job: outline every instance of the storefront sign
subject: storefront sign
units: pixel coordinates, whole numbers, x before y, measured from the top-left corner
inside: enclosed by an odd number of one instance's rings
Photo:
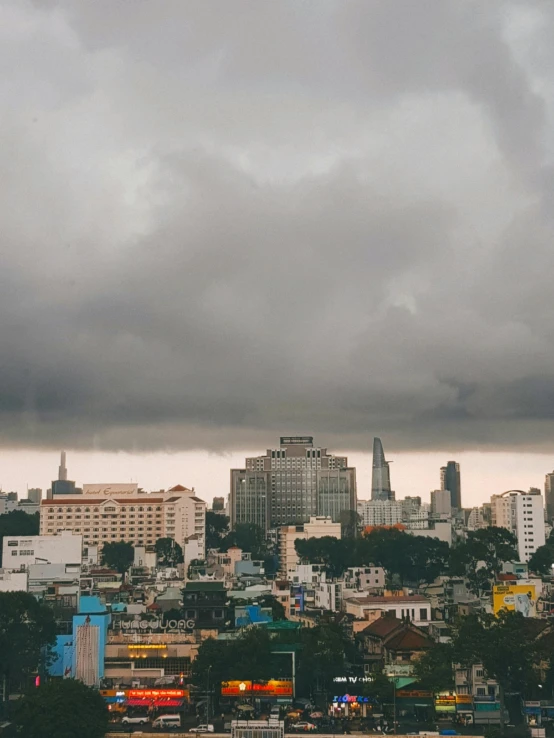
[[[333,696],[333,703],[367,703],[374,702],[373,698],[364,696],[357,696],[346,694],[342,696]]]
[[[128,697],[132,699],[137,699],[141,698],[146,699],[173,698],[183,698],[188,696],[188,691],[183,689],[172,689],[170,688],[166,689],[163,688],[159,689],[134,689],[128,690]]]
[[[221,694],[224,696],[292,696],[293,692],[293,685],[292,680],[278,680],[258,681],[244,680],[242,681],[236,680],[221,683]]]
[[[440,695],[435,698],[435,712],[447,713],[456,712],[456,695]]]
[[[130,650],[160,650],[167,649],[167,644],[128,644],[127,648]]]
[[[396,696],[400,698],[430,698],[434,695],[432,692],[423,690],[397,690]]]
[[[195,629],[196,625],[195,621],[191,619],[172,620],[166,621],[162,619],[144,620],[120,620],[122,629],[130,631],[158,631],[167,631],[186,632]]]
[[[472,704],[474,698],[470,695],[462,694],[457,694],[456,697],[456,704]]]
[[[352,684],[361,683],[369,683],[373,681],[373,677],[356,677],[348,676],[350,677],[343,676],[339,677],[335,677],[332,681],[337,682],[345,683],[347,682]]]

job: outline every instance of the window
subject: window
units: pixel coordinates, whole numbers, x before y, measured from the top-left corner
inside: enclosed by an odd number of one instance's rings
[[[18,541],[8,541],[8,547],[17,547],[18,545]]]
[[[475,675],[477,676],[475,677],[482,678],[484,675],[484,670],[482,669],[476,669]]]
[[[420,608],[419,617],[419,619],[423,621],[426,620],[427,620],[427,608]]]
[[[485,696],[486,694],[486,689],[483,687],[478,687],[476,690],[476,695],[479,696]]]

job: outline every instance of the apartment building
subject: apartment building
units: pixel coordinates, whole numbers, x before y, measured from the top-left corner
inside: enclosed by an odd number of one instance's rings
[[[509,530],[517,536],[519,559],[523,562],[527,562],[536,550],[545,543],[544,503],[543,498],[538,489],[533,489],[527,493],[517,490],[511,490],[500,495],[492,495],[491,500],[491,514],[492,524]]]
[[[333,522],[332,517],[313,516],[303,525],[299,525],[283,526],[278,529],[278,544],[280,571],[283,576],[287,576],[288,571],[295,567],[299,560],[295,547],[295,541],[298,539],[306,540],[311,538],[332,537],[341,539],[341,524]]]
[[[193,536],[198,536],[198,548],[204,558],[205,552],[205,523],[206,503],[195,495],[194,491],[179,485],[168,490],[154,493],[144,493],[135,485],[84,485],[82,494],[58,496],[41,502],[40,517],[40,536],[55,536],[66,530],[82,536],[84,545],[96,545],[100,549],[105,542],[128,541],[137,546],[152,546],[160,538],[172,538],[184,548],[186,540]]]

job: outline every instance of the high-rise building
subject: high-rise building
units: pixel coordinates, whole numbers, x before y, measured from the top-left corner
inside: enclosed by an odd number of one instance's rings
[[[214,497],[213,499],[212,508],[212,512],[215,512],[223,514],[225,509],[225,501],[224,497]]]
[[[389,462],[386,461],[383,448],[382,443],[380,438],[375,437],[373,443],[372,481],[371,500],[393,500],[395,496],[391,489]]]
[[[40,488],[30,488],[28,491],[28,499],[35,503],[36,504],[40,504],[40,503],[42,499],[42,489]]]
[[[61,455],[61,459],[60,463],[58,476],[58,480],[62,481],[66,481],[67,479],[66,456],[66,452],[62,450]]]
[[[542,496],[539,490],[533,489],[526,493],[519,490],[511,490],[499,495],[492,495],[491,500],[491,513],[492,525],[506,528],[517,536],[519,561],[528,561],[535,551],[545,543],[544,509]]]
[[[446,489],[438,490],[431,491],[431,513],[434,515],[451,516],[452,513],[451,498],[450,492]]]
[[[461,485],[460,464],[454,461],[448,461],[446,466],[440,469],[441,490],[449,490],[451,498],[451,506],[453,510],[458,510],[462,508],[461,499]]]
[[[548,521],[554,520],[554,472],[546,474],[545,479],[545,483],[544,488],[545,496],[546,518]]]
[[[57,496],[80,494],[82,490],[76,487],[76,482],[67,479],[68,476],[66,464],[66,452],[62,450],[61,455],[60,464],[58,470],[58,479],[52,482],[51,487],[47,494],[47,498],[51,499]]]
[[[266,529],[289,524],[294,525],[306,523],[314,516],[330,517],[333,522],[340,522],[342,511],[356,510],[356,469],[348,466],[348,458],[328,454],[327,449],[314,446],[312,436],[281,436],[279,448],[267,450],[266,454],[258,457],[246,458],[245,469],[232,469],[229,502],[229,510],[232,528],[242,522],[254,523]]]

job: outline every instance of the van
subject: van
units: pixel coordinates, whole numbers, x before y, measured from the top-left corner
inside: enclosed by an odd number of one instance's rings
[[[181,719],[179,714],[171,714],[169,715],[162,715],[155,719],[152,724],[152,727],[158,728],[173,727],[180,727],[181,723]]]

